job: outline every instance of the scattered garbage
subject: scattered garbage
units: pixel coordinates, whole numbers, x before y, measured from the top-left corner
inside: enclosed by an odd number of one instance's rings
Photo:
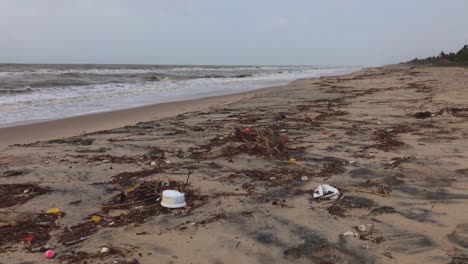
[[[334,187],[331,186],[326,184],[321,184],[323,185],[319,185],[314,192],[313,195],[314,198],[320,198],[322,197],[327,199],[334,200],[338,199],[340,194],[339,190]]]
[[[110,253],[110,248],[106,247],[103,247],[100,252],[104,254],[108,253],[109,251]]]
[[[180,208],[186,206],[185,197],[184,193],[174,190],[164,190],[162,194],[162,199],[161,204],[163,207],[170,208]]]
[[[301,179],[301,181],[306,182],[304,181],[308,181],[309,178],[306,176],[302,176]]]
[[[269,180],[271,181],[275,181],[276,179],[276,177],[270,177]]]
[[[55,257],[55,253],[54,250],[48,250],[45,252],[45,256],[47,259],[51,259]]]
[[[290,158],[290,163],[294,164],[295,162],[296,164],[296,159],[294,158]]]
[[[152,166],[156,166],[158,164],[154,161],[153,161],[149,164]]]
[[[245,128],[243,131],[243,133],[248,134],[252,133],[252,130],[249,128]]]

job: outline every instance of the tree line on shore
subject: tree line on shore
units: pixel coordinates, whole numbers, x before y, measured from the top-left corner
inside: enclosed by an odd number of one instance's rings
[[[446,53],[442,51],[438,56],[434,56],[423,59],[416,58],[412,60],[405,63],[406,64],[414,65],[437,66],[459,66],[468,67],[468,45],[465,46],[455,53],[454,52]]]

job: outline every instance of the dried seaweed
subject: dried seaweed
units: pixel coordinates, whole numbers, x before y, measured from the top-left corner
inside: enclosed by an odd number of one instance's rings
[[[55,223],[57,216],[45,214],[39,214],[37,215],[33,215],[24,218],[20,221],[16,223],[9,223],[8,225],[4,225],[0,226],[0,247],[11,244],[23,242],[27,237],[31,237],[30,241],[26,242],[31,246],[41,246],[47,243],[50,238],[49,232],[54,229],[59,228]]]
[[[112,183],[115,184],[122,186],[128,186],[134,184],[135,179],[140,179],[146,177],[159,173],[163,172],[164,170],[160,168],[157,168],[149,170],[144,170],[132,172],[123,172],[118,174],[114,176],[112,176]]]
[[[75,242],[79,242],[83,239],[93,234],[98,230],[98,226],[94,223],[90,221],[89,222],[81,223],[65,230],[58,236],[58,241],[64,244],[74,244]]]
[[[4,184],[0,185],[0,198],[2,202],[0,204],[0,208],[4,208],[9,207],[16,205],[23,204],[37,196],[47,193],[50,191],[48,188],[42,187],[36,184],[29,184]]]
[[[93,138],[92,138],[72,137],[71,138],[61,139],[51,140],[47,141],[47,143],[52,144],[63,144],[82,145],[90,145],[94,143],[95,139]]]
[[[198,199],[203,199],[203,197],[195,196],[195,191],[191,190],[188,186],[181,182],[173,181],[149,181],[137,185],[124,192],[113,197],[104,205],[102,207],[101,214],[107,214],[113,210],[128,210],[128,211],[115,217],[109,217],[106,225],[115,227],[120,226],[124,226],[133,223],[139,224],[144,223],[148,219],[160,213],[163,208],[160,203],[160,199],[163,191],[167,189],[173,190],[177,190],[184,193],[187,203],[193,203],[190,207],[185,209],[195,208],[197,206],[193,202]],[[112,221],[113,225],[109,225]]]
[[[94,253],[89,253],[81,251],[75,252],[68,254],[61,255],[57,258],[61,261],[59,262],[70,264],[83,263],[87,263],[87,261],[100,259],[98,260],[101,260],[106,259],[110,257],[114,258],[116,257],[120,257],[124,258],[125,254],[122,249],[120,249],[113,247],[109,247],[109,251],[106,253],[102,253],[98,252]],[[124,262],[119,262],[122,263]]]
[[[404,143],[397,138],[396,133],[390,132],[392,131],[387,131],[383,129],[380,129],[374,132],[374,141],[377,141],[376,142],[373,146],[378,149],[387,152],[391,150],[393,150],[404,145]]]
[[[287,135],[276,132],[268,128],[262,128],[254,129],[250,132],[246,133],[237,128],[233,134],[229,138],[231,141],[244,143],[236,146],[232,145],[223,148],[221,156],[231,158],[236,155],[242,153],[253,155],[263,156],[270,159],[284,159],[289,158],[289,154],[290,150],[287,144],[289,140]]]
[[[91,157],[87,157],[83,155],[77,157],[86,157],[89,163],[90,162],[106,162],[119,164],[126,163],[133,164],[131,163],[135,163],[139,160],[138,159],[133,157],[124,156],[118,157],[120,156],[114,156],[108,154],[104,155],[96,155]]]
[[[315,116],[315,120],[323,121],[329,119],[333,117],[347,115],[348,113],[349,112],[338,110],[337,111],[333,111],[321,112],[316,118]]]

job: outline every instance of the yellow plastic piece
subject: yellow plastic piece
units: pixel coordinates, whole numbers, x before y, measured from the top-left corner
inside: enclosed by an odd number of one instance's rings
[[[136,189],[140,187],[140,184],[138,184],[134,186],[125,191],[125,193],[126,195],[130,193],[131,192],[135,191]]]
[[[59,208],[52,208],[50,209],[45,213],[55,215],[61,214],[59,213],[61,212]]]
[[[101,221],[101,217],[96,215],[95,215],[91,217],[91,221],[95,223],[95,224],[99,224]]]

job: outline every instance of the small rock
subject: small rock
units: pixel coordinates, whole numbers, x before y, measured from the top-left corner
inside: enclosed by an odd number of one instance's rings
[[[269,180],[271,181],[275,181],[276,179],[276,177],[270,177]]]
[[[308,181],[308,177],[306,176],[302,176],[301,179],[301,181],[306,182],[304,181]]]
[[[154,161],[153,161],[149,164],[152,166],[156,166],[156,162]]]

